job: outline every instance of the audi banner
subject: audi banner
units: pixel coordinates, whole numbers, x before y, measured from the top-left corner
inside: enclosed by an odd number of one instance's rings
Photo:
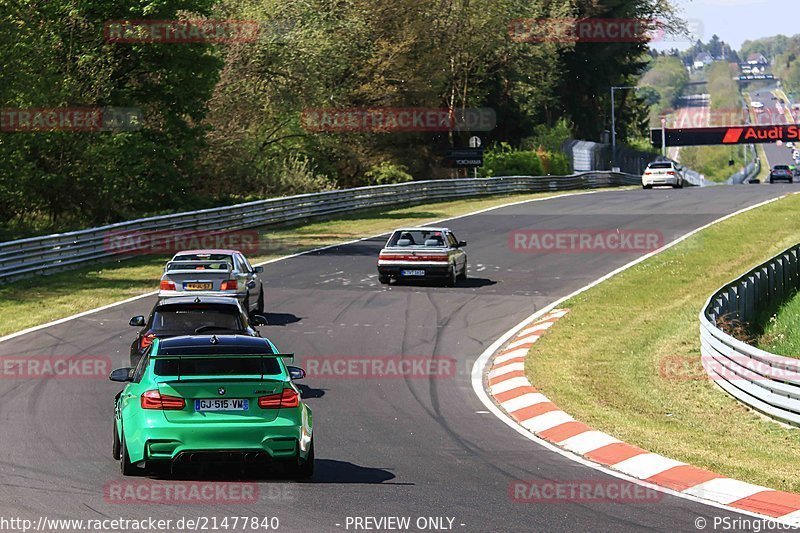
[[[775,125],[773,126],[741,126],[669,129],[665,129],[666,146],[724,145],[729,144],[750,144],[800,141],[800,125]],[[651,142],[654,147],[660,147],[662,143],[662,129],[651,129]]]

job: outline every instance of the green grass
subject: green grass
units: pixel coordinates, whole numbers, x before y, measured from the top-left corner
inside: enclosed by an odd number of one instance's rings
[[[0,286],[0,336],[114,302],[156,290],[165,261],[170,256],[144,256],[122,261],[109,262],[48,276],[39,276]],[[250,257],[251,262],[260,262],[305,250],[389,231],[398,226],[421,224],[439,219],[451,217],[515,201],[556,196],[564,193],[535,193],[520,195],[487,197],[407,207],[360,211],[332,219],[293,227],[289,226],[262,230],[261,237],[270,240],[269,254]]]
[[[682,148],[680,157],[682,164],[704,175],[707,179],[717,182],[724,182],[738,171],[744,168],[744,155],[741,147],[713,146],[692,146]],[[734,165],[729,167],[729,160],[734,160]]]
[[[562,306],[572,309],[530,350],[525,369],[532,383],[564,410],[584,423],[645,449],[734,478],[783,490],[800,491],[800,431],[780,426],[747,409],[700,374],[698,314],[706,299],[719,287],[800,240],[800,229],[794,223],[800,204],[800,196],[794,195],[719,223],[668,250],[571,299]],[[769,238],[749,239],[742,235],[761,235]]]
[[[769,178],[770,169],[769,162],[767,158],[762,144],[757,144],[756,147],[757,152],[760,162],[761,162],[760,171],[757,177],[762,184],[768,182]]]
[[[795,358],[800,358],[800,293],[784,304],[765,326],[763,332],[759,337],[757,343],[758,347],[773,353]]]

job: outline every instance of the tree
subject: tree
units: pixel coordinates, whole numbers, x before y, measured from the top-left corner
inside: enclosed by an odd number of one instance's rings
[[[17,176],[1,176],[0,183],[15,182],[14,191],[25,198],[23,211],[46,214],[54,223],[97,223],[121,219],[142,211],[143,204],[150,210],[166,209],[182,196],[190,197],[194,162],[202,146],[203,128],[199,125],[220,64],[211,45],[125,44],[106,42],[102,29],[107,21],[123,18],[173,19],[186,9],[198,16],[210,14],[211,1],[165,1],[155,4],[132,4],[124,11],[102,0],[77,2],[66,0],[24,3],[0,1],[5,42],[0,54],[4,75],[0,95],[5,108],[100,108],[113,107],[136,108],[145,119],[139,131],[69,131],[4,133],[0,145],[0,158],[15,162],[14,169],[5,164],[2,173],[12,172]]]

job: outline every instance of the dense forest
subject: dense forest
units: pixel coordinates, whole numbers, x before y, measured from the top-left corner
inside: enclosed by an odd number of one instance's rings
[[[492,110],[496,125],[480,135],[503,153],[529,149],[553,161],[554,133],[598,141],[609,125],[609,87],[635,84],[650,60],[646,40],[623,42],[578,42],[559,34],[559,25],[542,25],[536,39],[514,39],[515,21],[584,18],[655,20],[672,29],[681,26],[666,0],[500,0],[480,3],[468,0],[396,0],[388,3],[361,0],[0,0],[0,158],[0,236],[56,230],[122,220],[143,215],[280,195],[368,184],[453,176],[440,157],[447,148],[464,146],[470,128],[445,131],[321,131],[307,125],[308,110],[384,108],[444,109],[452,113],[476,108]],[[118,39],[119,24],[134,21],[247,21],[245,30],[231,38],[166,42],[148,35],[135,39]],[[32,109],[104,109],[99,128],[14,128],[15,117]],[[646,132],[648,108],[643,96],[621,91],[617,126],[620,139],[639,138]]]

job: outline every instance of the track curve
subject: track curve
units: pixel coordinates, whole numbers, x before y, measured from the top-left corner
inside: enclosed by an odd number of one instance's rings
[[[520,504],[510,500],[507,489],[514,479],[591,480],[609,477],[529,442],[488,413],[473,392],[470,382],[471,364],[489,344],[529,314],[637,257],[631,253],[556,254],[518,254],[508,247],[508,233],[520,229],[660,230],[666,242],[724,215],[792,190],[791,185],[753,188],[725,187],[687,190],[607,191],[519,204],[449,221],[457,236],[469,242],[470,280],[453,289],[419,285],[385,287],[378,284],[374,261],[384,238],[370,239],[280,261],[265,266],[268,311],[273,325],[261,329],[278,347],[302,357],[393,356],[454,357],[457,373],[436,379],[344,379],[311,377],[303,383],[315,419],[317,474],[311,483],[295,483],[279,479],[262,480],[259,501],[240,505],[118,505],[104,500],[103,487],[122,478],[110,454],[113,398],[120,387],[106,380],[0,380],[0,516],[67,518],[82,519],[254,515],[279,517],[282,531],[342,531],[349,516],[451,517],[456,531],[695,531],[694,518],[736,514],[667,495],[656,504]],[[126,325],[130,316],[149,312],[154,296],[121,305],[0,342],[0,356],[108,355],[116,366],[125,366],[133,329]]]

